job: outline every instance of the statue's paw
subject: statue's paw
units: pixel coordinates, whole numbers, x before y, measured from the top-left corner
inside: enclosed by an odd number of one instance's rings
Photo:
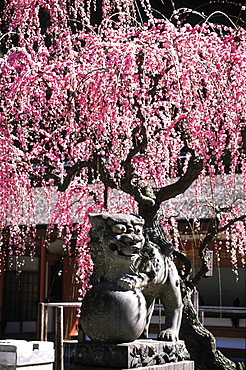
[[[178,337],[176,333],[172,330],[171,329],[168,329],[161,331],[158,335],[157,339],[163,341],[167,341],[171,342],[171,341],[173,342],[178,341]]]
[[[136,279],[135,281],[134,277],[129,276],[125,275],[127,276],[123,276],[118,279],[117,284],[120,287],[126,290],[134,290],[136,286]]]

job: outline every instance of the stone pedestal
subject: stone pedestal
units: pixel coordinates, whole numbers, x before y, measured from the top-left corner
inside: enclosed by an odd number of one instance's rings
[[[192,361],[180,361],[182,362],[160,365],[150,366],[137,368],[139,370],[194,370],[194,362]],[[127,369],[124,369],[104,367],[96,366],[97,367],[84,365],[85,366],[76,366],[68,367],[67,370],[117,370],[135,370],[136,368]]]
[[[147,339],[145,340],[137,340],[133,342],[117,344],[112,344],[100,342],[85,342],[77,344],[75,350],[75,358],[74,365],[80,365],[79,368],[84,370],[88,369],[92,370],[101,368],[110,370],[129,369],[133,369],[138,368],[138,370],[142,369],[177,370],[193,370],[194,366],[192,361],[184,361],[184,357],[186,352],[185,346],[183,341],[173,342],[156,341],[156,340]]]
[[[0,370],[13,370],[17,369],[26,370],[32,370],[36,369],[45,370],[52,370],[54,361],[54,346],[53,342],[30,341],[20,340],[0,340]]]

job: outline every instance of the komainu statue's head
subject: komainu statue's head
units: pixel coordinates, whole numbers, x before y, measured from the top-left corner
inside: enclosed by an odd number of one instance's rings
[[[90,231],[90,246],[92,253],[98,251],[103,253],[114,259],[131,259],[133,255],[139,254],[143,247],[145,241],[143,233],[144,220],[140,217],[132,215],[120,214],[90,214],[89,217],[92,227]]]

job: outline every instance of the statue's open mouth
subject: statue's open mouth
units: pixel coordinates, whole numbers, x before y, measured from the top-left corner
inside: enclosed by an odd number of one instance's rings
[[[131,248],[126,248],[128,247],[124,248],[120,247],[116,244],[115,243],[111,243],[109,244],[109,248],[113,253],[114,255],[125,256],[123,257],[131,258],[132,256],[132,252]]]

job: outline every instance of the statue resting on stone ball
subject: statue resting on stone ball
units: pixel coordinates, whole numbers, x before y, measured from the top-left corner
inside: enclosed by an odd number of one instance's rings
[[[81,321],[82,328],[92,340],[110,342],[124,342],[131,341],[141,338],[148,338],[148,330],[156,298],[160,300],[165,309],[165,327],[158,335],[158,340],[169,341],[177,341],[178,337],[182,314],[182,303],[180,287],[180,278],[171,257],[170,243],[163,244],[163,240],[158,233],[158,227],[154,227],[144,230],[144,221],[141,217],[123,214],[90,214],[89,216],[92,227],[90,231],[90,241],[89,245],[94,263],[94,271],[91,277],[91,282],[93,286],[86,295],[82,306]]]

